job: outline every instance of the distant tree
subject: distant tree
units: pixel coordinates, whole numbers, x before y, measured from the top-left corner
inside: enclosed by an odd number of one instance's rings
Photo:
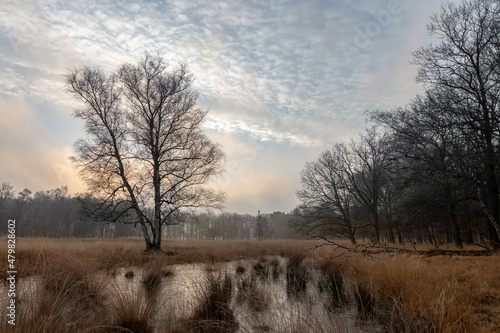
[[[2,182],[0,185],[0,219],[1,217],[3,221],[7,218],[9,206],[12,201],[14,197],[14,190],[13,192],[14,187],[8,182]]]
[[[273,231],[272,239],[303,239],[305,236],[301,234],[296,231],[291,223],[294,217],[293,211],[289,213],[279,212],[281,211],[276,211],[271,213],[268,217],[269,224]]]
[[[24,190],[18,193],[18,200],[21,202],[26,202],[30,200],[31,198],[32,191],[26,188]]]
[[[183,64],[169,72],[162,58],[147,53],[136,65],[126,64],[120,67],[117,72],[107,75],[99,68],[86,67],[72,71],[66,77],[67,87],[78,100],[82,101],[85,107],[75,111],[75,117],[85,120],[87,138],[76,143],[77,155],[73,158],[90,193],[100,201],[93,209],[94,216],[109,222],[122,221],[139,225],[146,244],[146,250],[161,250],[162,226],[175,223],[171,217],[184,208],[201,207],[221,208],[226,195],[214,191],[205,186],[221,169],[224,156],[220,146],[211,142],[201,129],[201,124],[207,113],[196,106],[197,94],[191,89],[192,77]],[[153,211],[152,215],[147,213],[148,208]]]
[[[336,144],[332,148],[321,155],[317,162],[307,164],[301,175],[302,190],[297,192],[297,196],[302,203],[295,212],[300,217],[294,225],[302,232],[312,237],[325,237],[332,235],[347,237],[354,245],[356,229],[367,226],[372,227],[372,239],[375,243],[381,240],[381,204],[383,199],[388,200],[387,184],[389,179],[387,175],[390,162],[388,151],[388,141],[384,134],[374,128],[361,135],[359,141],[351,141],[350,145]],[[367,212],[368,219],[359,218],[363,210]],[[390,240],[394,239],[392,227],[387,229],[390,234]],[[360,224],[363,219],[366,223]]]
[[[255,227],[255,236],[258,241],[264,240],[269,238],[272,236],[273,232],[269,225],[268,220],[266,217],[261,215],[260,211],[259,209]]]

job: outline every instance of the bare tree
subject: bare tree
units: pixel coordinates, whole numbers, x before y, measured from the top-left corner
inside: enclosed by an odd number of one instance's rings
[[[262,216],[259,209],[258,214],[255,226],[255,236],[257,239],[259,241],[267,239],[271,237],[274,231],[270,228],[268,220],[266,216]]]
[[[191,89],[192,77],[183,64],[169,72],[161,56],[146,54],[136,65],[126,64],[120,67],[116,73],[107,75],[101,68],[86,67],[72,71],[66,77],[67,86],[76,98],[83,102],[85,108],[75,111],[75,117],[85,120],[87,138],[76,143],[77,156],[73,158],[88,189],[101,202],[92,209],[94,215],[111,222],[120,221],[137,224],[141,227],[147,250],[161,250],[162,226],[176,222],[172,217],[184,208],[205,207],[220,208],[225,199],[225,194],[213,191],[205,185],[221,171],[224,155],[219,145],[212,143],[200,128],[207,112],[196,106],[197,94]]]
[[[325,152],[314,162],[307,163],[301,174],[302,189],[296,193],[301,203],[295,210],[296,217],[291,224],[300,232],[314,238],[327,239],[331,237],[347,237],[352,244],[356,244],[356,231],[358,227],[357,222],[353,217],[351,211],[354,199],[351,186],[345,171],[346,146],[337,143],[332,149]]]
[[[380,206],[382,190],[388,180],[387,173],[389,165],[389,161],[387,149],[387,140],[384,134],[379,133],[375,128],[371,128],[365,135],[361,135],[359,142],[352,141],[350,152],[345,151],[345,172],[351,185],[351,191],[357,202],[367,209],[371,217],[371,224],[374,230],[373,238],[375,242],[380,242]]]
[[[303,232],[312,236],[318,233],[323,235],[336,234],[349,238],[354,245],[355,241],[355,233],[358,228],[368,226],[372,227],[372,237],[374,242],[380,242],[381,236],[380,228],[381,222],[381,203],[384,198],[387,203],[388,169],[390,165],[387,136],[373,128],[361,136],[359,141],[351,141],[351,145],[335,144],[332,149],[323,153],[316,163],[308,163],[302,173],[302,190],[296,193],[302,203],[295,212],[303,218],[297,220],[296,226]],[[361,211],[360,207],[369,214],[369,220],[362,227],[359,223],[359,218],[354,218],[353,210]],[[389,238],[394,239],[393,233]]]
[[[470,154],[476,158],[479,172],[472,173],[478,193],[478,198],[482,202],[484,210],[497,234],[500,233],[500,184],[497,176],[499,164],[500,128],[500,2],[496,0],[470,0],[457,5],[450,3],[443,6],[440,13],[432,16],[428,29],[430,34],[440,39],[440,43],[422,48],[414,53],[414,63],[419,65],[417,81],[424,83],[429,89],[447,91],[448,96],[453,96],[449,107],[443,108],[451,116],[447,125],[455,128],[456,132],[460,132],[468,145]]]
[[[427,91],[425,95],[416,98],[404,108],[399,108],[391,112],[372,112],[372,119],[384,125],[391,132],[393,153],[397,159],[400,177],[406,179],[406,192],[419,189],[424,186],[435,194],[439,193],[439,198],[433,202],[433,207],[427,207],[432,210],[445,212],[444,217],[448,219],[448,226],[452,231],[454,244],[462,248],[462,238],[458,220],[457,208],[461,202],[471,199],[470,188],[472,178],[477,172],[477,156],[460,127],[452,124],[456,121],[454,101],[456,96],[451,96],[448,92],[438,90]],[[409,197],[417,197],[411,193]]]
[[[14,197],[14,190],[13,192],[14,187],[8,182],[2,182],[0,185],[0,218],[2,218],[2,220],[5,220],[7,216],[7,209],[9,204]]]

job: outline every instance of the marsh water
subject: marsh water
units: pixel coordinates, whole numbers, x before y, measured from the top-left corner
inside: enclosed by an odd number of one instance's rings
[[[162,326],[162,320],[167,323],[189,318],[205,293],[210,279],[222,280],[226,277],[231,278],[231,295],[229,307],[233,312],[235,320],[238,324],[236,332],[376,332],[382,330],[375,323],[365,320],[360,320],[356,304],[340,304],[338,299],[332,299],[332,295],[323,284],[325,277],[321,271],[306,263],[307,276],[294,286],[290,286],[290,277],[287,273],[287,258],[279,257],[268,257],[260,260],[243,260],[226,263],[208,264],[186,264],[169,266],[167,273],[162,279],[160,289],[152,297],[156,297],[158,326]],[[116,270],[111,288],[118,288],[121,294],[133,295],[144,292],[145,269],[129,267]]]
[[[189,326],[189,321],[203,305],[202,300],[210,291],[209,282],[226,281],[226,291],[230,297],[226,299],[226,311],[230,311],[235,325],[231,326],[231,332],[375,332],[382,330],[376,323],[360,319],[356,302],[342,301],[341,292],[322,271],[314,267],[313,263],[305,261],[300,264],[302,269],[290,275],[289,258],[279,257],[267,257],[256,260],[242,260],[225,263],[172,265],[163,267],[155,273],[160,278],[149,287],[145,282],[152,269],[145,267],[122,267],[112,271],[95,273],[95,278],[106,281],[102,291],[107,297],[109,302],[133,303],[138,307],[148,303],[154,305],[153,325],[155,332],[166,332],[172,323],[184,322]],[[35,297],[42,287],[37,277],[30,277],[19,281],[19,294]],[[348,282],[343,281],[341,288],[349,288]]]

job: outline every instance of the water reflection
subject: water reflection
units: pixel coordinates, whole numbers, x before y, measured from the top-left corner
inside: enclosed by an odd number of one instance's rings
[[[366,332],[381,331],[380,327],[368,322],[359,321],[357,311],[354,306],[343,304],[335,310],[330,294],[320,287],[324,277],[321,271],[314,268],[312,264],[304,263],[306,272],[291,274],[288,258],[276,257],[269,257],[261,260],[246,260],[212,265],[196,264],[173,265],[167,268],[174,273],[163,277],[159,289],[151,294],[145,293],[145,297],[155,302],[157,310],[155,316],[157,332],[164,331],[163,327],[169,323],[189,320],[204,294],[209,279],[222,279],[228,275],[231,280],[231,295],[229,307],[233,311],[235,320],[238,324],[237,332]],[[145,292],[144,281],[148,268],[129,267],[116,270],[114,277],[108,287],[110,294],[122,294],[136,295]],[[304,279],[304,284],[297,284],[296,279]],[[306,276],[297,276],[302,273]]]
[[[267,257],[256,260],[244,260],[210,265],[194,264],[142,267],[123,267],[110,271],[91,274],[82,271],[75,277],[63,277],[60,281],[39,277],[24,278],[19,281],[17,299],[24,308],[21,319],[27,321],[37,317],[39,301],[49,292],[89,301],[88,291],[92,291],[92,306],[83,307],[70,303],[74,310],[57,308],[53,311],[86,311],[85,315],[91,316],[102,311],[109,317],[106,325],[122,325],[137,313],[137,320],[146,320],[146,326],[151,327],[151,332],[188,332],[194,325],[204,325],[210,321],[220,322],[214,330],[197,330],[201,332],[298,332],[302,333],[341,332],[382,332],[381,326],[360,319],[356,302],[346,298],[343,291],[349,288],[349,281],[343,281],[342,272],[331,275],[317,268],[311,259],[296,257]],[[1,285],[2,302],[6,299],[5,285]],[[77,282],[89,278],[94,281],[85,281],[78,290]],[[220,297],[212,297],[214,292],[228,294]],[[228,321],[227,326],[221,326],[220,319]],[[56,297],[59,302],[65,297]]]

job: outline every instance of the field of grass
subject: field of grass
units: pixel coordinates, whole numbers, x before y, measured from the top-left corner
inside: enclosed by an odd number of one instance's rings
[[[37,275],[52,268],[59,269],[65,261],[79,260],[93,266],[94,270],[111,270],[118,267],[136,266],[141,267],[152,262],[167,265],[189,263],[208,263],[225,262],[240,259],[256,258],[268,255],[283,255],[291,251],[313,252],[310,250],[320,243],[312,241],[272,240],[259,242],[255,241],[190,241],[163,241],[163,253],[144,253],[145,245],[143,241],[136,239],[115,239],[111,240],[77,239],[18,238],[16,246],[17,257],[18,277]],[[0,255],[1,262],[7,263],[7,251],[3,251]],[[0,275],[4,280],[6,272],[2,271]],[[7,244],[6,239],[2,239],[2,243]]]
[[[238,330],[229,306],[221,307],[226,292],[230,294],[233,287],[223,274],[208,278],[209,283],[200,292],[200,304],[195,305],[197,317],[185,322],[173,322],[172,318],[162,318],[164,330],[158,330],[152,322],[156,307],[155,293],[164,278],[170,275],[169,265],[188,263],[212,264],[245,259],[261,260],[271,255],[285,257],[288,261],[284,275],[291,287],[300,289],[308,278],[308,267],[314,267],[325,273],[321,289],[332,294],[332,311],[351,305],[356,306],[361,319],[371,319],[380,324],[385,332],[500,332],[500,257],[498,253],[482,256],[432,255],[391,252],[387,248],[358,252],[326,247],[314,248],[321,243],[314,241],[167,241],[163,244],[164,253],[144,253],[144,243],[139,240],[95,240],[41,239],[18,239],[16,249],[17,283],[28,283],[35,277],[41,294],[37,297],[27,297],[25,293],[16,298],[18,309],[15,328],[1,322],[0,331],[16,332],[215,332],[226,324],[229,332]],[[119,268],[141,267],[145,270],[143,294],[110,296],[106,294],[106,285]],[[303,315],[303,322],[293,327],[283,325],[283,332],[305,332],[305,327],[312,332],[344,332],[341,326],[333,323],[325,325],[332,318],[315,318],[313,314]],[[273,271],[272,267],[257,263],[253,269],[259,274]],[[0,260],[7,265],[6,251],[1,251]],[[259,310],[263,304],[256,303],[252,306]],[[1,273],[5,282],[6,268]],[[416,250],[429,249],[423,245]]]

